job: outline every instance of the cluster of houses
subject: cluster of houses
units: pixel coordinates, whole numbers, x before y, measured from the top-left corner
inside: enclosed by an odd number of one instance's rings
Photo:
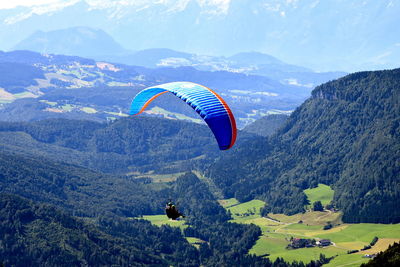
[[[315,246],[323,247],[331,245],[333,243],[328,239],[322,239],[318,241],[317,241],[314,239],[293,238],[290,241],[292,242],[286,247],[289,249],[295,249],[307,247],[317,247]]]

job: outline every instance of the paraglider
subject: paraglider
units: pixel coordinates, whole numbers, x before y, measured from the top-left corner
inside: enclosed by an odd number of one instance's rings
[[[223,99],[214,91],[204,86],[195,83],[187,82],[172,82],[146,88],[139,92],[135,97],[132,102],[130,110],[130,115],[137,115],[143,112],[154,99],[163,94],[169,92],[180,98],[192,107],[205,121],[213,133],[219,146],[220,150],[226,150],[230,148],[234,145],[237,135],[237,131],[235,119],[229,107]]]
[[[186,218],[185,217],[185,216],[179,212],[174,204],[170,200],[166,205],[165,209],[167,217],[173,220],[175,220],[180,217]]]

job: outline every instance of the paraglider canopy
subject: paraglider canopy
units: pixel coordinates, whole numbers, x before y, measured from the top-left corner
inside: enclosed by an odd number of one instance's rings
[[[236,122],[232,112],[226,102],[214,91],[204,86],[190,82],[173,82],[146,88],[139,92],[132,101],[130,112],[131,115],[137,115],[143,112],[154,99],[163,94],[169,92],[180,98],[192,107],[204,120],[212,131],[216,139],[221,150],[227,150],[233,146],[235,142],[237,134]]]

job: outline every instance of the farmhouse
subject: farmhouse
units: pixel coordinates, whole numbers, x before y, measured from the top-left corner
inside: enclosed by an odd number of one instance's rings
[[[317,245],[320,246],[327,246],[331,245],[331,241],[328,239],[322,239],[318,241],[317,240]]]
[[[293,238],[292,240],[291,238],[291,243],[286,247],[289,249],[294,249],[308,247],[314,247],[315,245],[315,240],[313,239],[307,239],[297,238]]]

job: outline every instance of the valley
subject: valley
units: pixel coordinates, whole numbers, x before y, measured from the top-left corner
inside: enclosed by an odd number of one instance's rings
[[[353,224],[345,223],[341,220],[343,212],[331,210],[317,211],[307,210],[306,212],[292,215],[270,213],[262,217],[260,210],[267,204],[259,199],[241,203],[235,198],[217,200],[232,217],[230,222],[240,224],[254,224],[262,229],[262,234],[248,253],[267,258],[274,262],[277,258],[281,258],[287,262],[292,262],[296,261],[309,262],[313,260],[319,260],[322,254],[327,258],[331,258],[329,263],[322,266],[357,266],[370,260],[364,255],[376,254],[387,249],[391,245],[396,242],[400,242],[400,224],[379,224],[363,223]],[[319,201],[325,206],[333,200],[334,191],[327,185],[319,184],[318,187],[304,190],[310,204]],[[142,218],[157,226],[166,225],[180,228],[182,232],[189,226],[188,219],[181,219],[177,221],[169,220],[165,214],[144,216]],[[294,239],[305,240],[329,240],[331,245],[299,248],[288,248]],[[205,241],[197,238],[187,237],[188,241],[199,249],[198,245]],[[370,248],[364,249],[376,238],[376,243]],[[334,225],[329,229],[323,229],[328,224]],[[358,250],[349,254],[353,250]],[[310,205],[305,208],[309,209]]]
[[[189,267],[400,267],[400,37],[400,1],[388,0],[116,0],[13,0],[0,3],[0,267],[76,267],[80,266]]]
[[[2,209],[6,227],[13,229],[13,220],[18,220],[25,231],[7,241],[12,246],[28,239],[31,245],[37,240],[31,225],[41,224],[40,213],[32,219],[29,214],[36,214],[35,207],[45,205],[56,206],[60,213],[66,212],[65,219],[75,218],[91,225],[106,235],[107,240],[118,238],[124,248],[132,239],[130,233],[145,229],[161,239],[150,241],[159,245],[150,254],[165,265],[181,261],[197,266],[199,262],[213,266],[229,262],[234,265],[251,263],[272,266],[282,261],[285,266],[298,267],[303,263],[358,266],[369,259],[362,256],[379,252],[400,239],[397,203],[398,183],[395,160],[398,153],[398,118],[395,111],[398,106],[398,69],[389,71],[357,73],[317,87],[310,98],[288,117],[272,115],[238,132],[237,142],[233,149],[221,153],[210,130],[206,125],[177,119],[146,116],[136,117],[121,117],[107,121],[58,118],[29,121],[1,121],[0,126],[0,186],[2,198],[13,204],[18,212],[17,218],[9,217],[6,205]],[[171,198],[187,218],[177,222],[168,220],[163,213],[165,202]],[[77,106],[58,100],[56,94],[54,98],[40,99],[38,104],[71,113]],[[65,88],[64,97],[84,98],[84,93]],[[85,99],[85,115],[99,114],[97,107],[90,107]],[[71,255],[80,262],[91,259],[74,249]],[[65,251],[64,241],[57,241],[48,247]],[[175,235],[178,241],[170,250],[164,245]],[[70,231],[68,227],[59,227],[52,230],[55,235]],[[47,216],[59,224],[61,219],[49,212]],[[18,253],[25,253],[25,248],[17,246]],[[169,116],[176,116],[176,112],[169,112]],[[263,129],[273,128],[269,134]],[[19,260],[9,258],[13,263]],[[10,253],[1,249],[0,253]]]

